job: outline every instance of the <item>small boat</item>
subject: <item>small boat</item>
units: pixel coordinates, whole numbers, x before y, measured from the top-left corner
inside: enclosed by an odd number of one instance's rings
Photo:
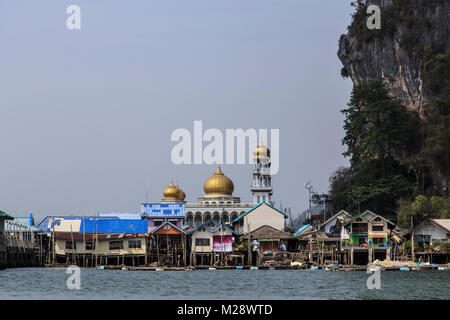
[[[269,266],[269,269],[267,270],[275,270],[277,269],[273,266]]]
[[[401,266],[400,271],[410,271],[410,268],[408,267],[402,267]]]
[[[104,270],[105,268],[105,266],[101,265],[99,265],[95,268],[98,270]]]
[[[257,267],[251,267],[250,270],[259,270],[259,268]]]
[[[319,270],[319,267],[317,266],[311,266],[310,270]]]
[[[239,270],[243,270],[243,266],[237,266],[236,269]]]
[[[214,271],[217,269],[214,267],[210,267],[209,269],[210,271]]]
[[[444,271],[448,270],[448,267],[438,267],[438,271]]]
[[[121,270],[126,271],[129,269],[126,267],[122,267]]]
[[[371,272],[375,272],[376,271],[381,270],[381,267],[376,265],[369,265],[367,269],[367,271]]]
[[[156,268],[155,271],[164,271],[164,268]]]
[[[327,266],[325,270],[328,271],[339,271],[339,269],[343,267],[342,265],[338,264],[331,264]]]

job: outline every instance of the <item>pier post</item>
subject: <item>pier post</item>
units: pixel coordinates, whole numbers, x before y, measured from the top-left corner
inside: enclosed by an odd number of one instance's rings
[[[354,248],[352,247],[350,251],[350,265],[353,266],[354,264]]]

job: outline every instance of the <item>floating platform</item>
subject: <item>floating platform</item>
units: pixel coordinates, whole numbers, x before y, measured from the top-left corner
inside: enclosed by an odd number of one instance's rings
[[[207,270],[213,271],[232,270],[242,271],[243,270],[261,271],[268,270],[289,270],[293,271],[298,270],[308,270],[337,271],[335,272],[344,271],[375,271],[377,266],[375,265],[371,265],[367,266],[341,266],[338,268],[330,268],[330,266],[310,266],[310,268],[301,268],[297,266],[217,266],[213,267],[209,266],[167,267],[163,266],[155,267],[147,267],[143,266],[137,267],[113,266],[98,266],[97,269],[102,270],[115,270],[138,271],[184,271]],[[450,268],[446,265],[418,265],[413,267],[404,266],[394,267],[380,267],[380,271],[424,271],[428,270],[441,271],[448,271]],[[60,268],[64,266],[56,266]]]

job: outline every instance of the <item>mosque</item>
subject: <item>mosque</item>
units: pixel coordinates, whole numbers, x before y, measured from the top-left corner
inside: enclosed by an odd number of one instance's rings
[[[172,182],[163,192],[164,197],[162,203],[184,203],[186,212],[184,224],[188,226],[197,227],[212,219],[218,223],[229,224],[240,216],[259,203],[266,202],[273,206],[272,197],[273,191],[272,187],[270,167],[271,166],[270,151],[261,141],[253,152],[253,182],[250,189],[253,201],[252,203],[243,203],[239,197],[233,195],[234,189],[234,185],[231,179],[224,174],[219,166],[214,174],[205,181],[203,188],[204,192],[204,196],[198,197],[196,203],[185,203],[186,195],[180,187]]]

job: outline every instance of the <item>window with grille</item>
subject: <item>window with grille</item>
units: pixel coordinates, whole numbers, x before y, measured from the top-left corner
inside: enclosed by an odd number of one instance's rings
[[[208,238],[197,238],[195,244],[196,242],[196,246],[209,246],[210,244],[210,239]]]
[[[382,225],[373,225],[372,227],[372,231],[376,232],[379,231],[377,232],[381,231],[384,231],[384,226]]]
[[[129,240],[128,243],[128,247],[131,248],[141,248],[141,240]]]
[[[93,241],[89,241],[85,243],[85,250],[95,250],[95,242]]]
[[[68,241],[66,241],[66,249],[76,249],[76,242]]]
[[[110,242],[109,243],[109,249],[112,250],[116,250],[123,249],[123,241],[112,241]]]

